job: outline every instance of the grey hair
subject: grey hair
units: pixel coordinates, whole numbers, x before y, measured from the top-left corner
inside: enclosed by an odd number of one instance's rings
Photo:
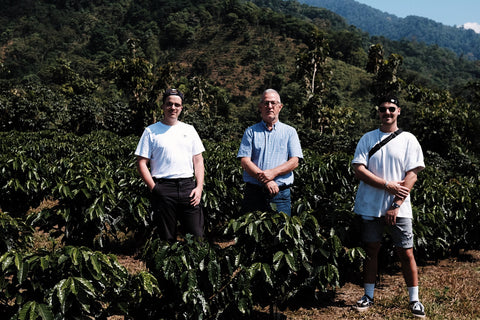
[[[279,93],[274,89],[266,89],[262,94],[262,99],[263,101],[263,97],[268,93],[273,93],[277,95],[278,97],[278,101],[281,105],[281,99]]]

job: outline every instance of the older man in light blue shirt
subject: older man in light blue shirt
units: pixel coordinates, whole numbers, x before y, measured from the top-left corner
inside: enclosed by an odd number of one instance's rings
[[[291,216],[291,208],[290,187],[294,182],[293,171],[299,164],[299,159],[303,159],[301,147],[297,132],[294,128],[279,121],[278,116],[283,106],[278,92],[272,89],[268,89],[262,95],[262,99],[258,106],[262,117],[262,121],[247,128],[243,136],[237,156],[241,161],[241,165],[244,170],[243,178],[246,183],[242,212],[263,211],[279,211]]]

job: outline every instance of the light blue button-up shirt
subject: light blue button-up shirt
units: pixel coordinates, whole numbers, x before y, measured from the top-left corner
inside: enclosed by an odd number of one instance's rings
[[[303,160],[303,154],[297,132],[293,127],[280,122],[276,122],[271,131],[268,130],[264,121],[258,123],[247,128],[243,136],[237,156],[237,158],[249,157],[253,163],[262,170],[266,170],[274,168],[286,162],[293,157],[297,157]],[[275,181],[279,186],[292,184],[294,179],[292,171],[284,175],[275,177]],[[244,170],[243,175],[243,181],[250,183],[260,185],[262,184]]]

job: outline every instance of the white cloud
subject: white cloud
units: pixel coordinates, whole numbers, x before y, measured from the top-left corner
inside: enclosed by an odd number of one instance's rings
[[[480,24],[475,22],[468,22],[463,25],[464,30],[465,29],[471,29],[475,31],[476,33],[480,33]]]

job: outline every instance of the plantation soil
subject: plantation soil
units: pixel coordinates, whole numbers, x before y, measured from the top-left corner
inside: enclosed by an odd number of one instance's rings
[[[283,310],[266,308],[257,307],[249,319],[283,319],[306,320],[361,319],[405,319],[412,318],[408,308],[408,295],[400,269],[396,269],[381,274],[375,294],[375,305],[369,310],[363,313],[359,313],[351,308],[354,302],[363,295],[363,289],[358,283],[348,282],[334,293],[325,296],[320,299],[306,299],[304,305]],[[469,251],[461,253],[458,257],[419,266],[420,292],[420,298],[425,307],[428,319],[480,319],[480,260],[480,251]],[[119,261],[132,273],[145,269],[144,263],[130,256],[119,256]],[[120,320],[124,317],[110,317],[109,320]]]

